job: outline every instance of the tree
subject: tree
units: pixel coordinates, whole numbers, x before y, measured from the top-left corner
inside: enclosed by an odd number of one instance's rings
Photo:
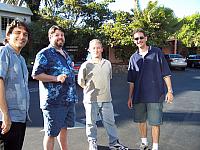
[[[140,27],[147,31],[148,35],[148,40],[151,45],[156,45],[160,47],[164,46],[165,45],[165,41],[171,37],[176,31],[180,29],[181,25],[181,21],[179,22],[178,18],[175,17],[173,10],[170,9],[163,6],[158,6],[158,5],[157,1],[153,2],[150,1],[145,9],[139,13],[136,13],[134,17],[134,21],[132,23],[132,28],[136,28]]]
[[[115,0],[105,0],[100,3],[95,2],[95,0],[55,0],[49,1],[51,0],[45,0],[45,4],[43,8],[39,10],[40,9],[31,9],[36,13],[37,10],[37,15],[41,16],[43,18],[48,19],[53,19],[59,22],[59,23],[66,22],[63,24],[68,26],[67,27],[71,28],[79,26],[80,27],[85,27],[85,26],[96,29],[100,27],[104,22],[111,18],[112,18],[112,14],[110,10],[108,8],[108,4],[114,1]],[[37,4],[33,3],[29,3],[29,6],[35,5],[34,6]],[[37,5],[38,7],[38,2]]]
[[[114,12],[113,15],[114,16],[114,20],[109,20],[111,21],[107,23],[102,26],[101,29],[102,34],[105,34],[108,38],[108,45],[112,46],[110,47],[117,46],[123,46],[132,45],[131,34],[131,30],[129,30],[129,27],[132,21],[133,15],[127,12],[120,11],[118,12]]]
[[[27,4],[28,6],[31,10],[33,14],[32,19],[33,20],[39,20],[39,18],[38,14],[39,8],[41,1],[42,0],[24,0]]]
[[[36,13],[40,18],[33,21],[31,27],[33,35],[32,36],[33,44],[32,46],[34,51],[33,54],[46,44],[47,46],[48,42],[47,31],[51,25],[58,25],[64,28],[65,30],[66,41],[66,45],[75,45],[79,47],[80,51],[85,50],[88,46],[88,42],[92,39],[98,37],[104,39],[98,30],[103,23],[112,18],[112,14],[107,5],[115,0],[105,0],[100,3],[96,3],[95,0],[57,0],[53,1],[45,1],[45,6]]]
[[[136,6],[138,7],[136,7],[132,10],[133,14],[131,14],[127,12],[115,12],[114,15],[114,19],[112,23],[108,23],[103,25],[102,29],[102,33],[106,35],[108,39],[109,45],[114,46],[120,47],[120,48],[116,50],[116,54],[124,60],[128,59],[129,58],[131,53],[133,52],[134,46],[132,38],[132,33],[135,28],[143,28],[146,32],[147,30],[149,44],[154,45],[161,47],[165,45],[165,41],[169,38],[174,35],[175,31],[179,29],[181,26],[181,21],[179,22],[177,18],[176,18],[172,9],[166,8],[163,6],[159,6],[157,5],[157,1],[153,2],[150,1],[147,7],[143,10],[140,9],[138,3]],[[124,51],[126,51],[126,52],[124,55]],[[133,47],[131,49],[130,46],[131,46]],[[129,47],[127,51],[127,47]]]
[[[200,32],[199,28],[200,22],[200,15],[199,13],[195,13],[197,14],[194,14],[190,16],[185,17],[183,20],[184,23],[182,27],[178,32],[177,30],[177,35],[178,39],[182,41],[184,45],[185,44],[188,47],[196,47],[200,48]]]

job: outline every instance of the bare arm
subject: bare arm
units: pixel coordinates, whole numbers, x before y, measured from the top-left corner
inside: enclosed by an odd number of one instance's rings
[[[172,87],[171,80],[170,76],[165,76],[164,79],[165,83],[167,87],[167,91],[168,89],[166,96],[166,102],[168,103],[172,103],[174,98],[173,97],[173,91]]]
[[[134,83],[129,83],[129,92],[128,103],[128,107],[130,110],[133,106],[132,100],[134,87]]]
[[[67,76],[68,75],[63,74],[56,76],[50,75],[44,74],[46,73],[41,73],[41,74],[34,76],[33,75],[33,79],[39,80],[45,82],[59,82],[63,83],[65,80]]]
[[[1,127],[2,131],[1,133],[3,134],[7,133],[10,129],[11,125],[11,120],[9,114],[7,105],[5,97],[5,91],[4,82],[2,78],[0,78],[0,110],[2,114],[2,123]]]

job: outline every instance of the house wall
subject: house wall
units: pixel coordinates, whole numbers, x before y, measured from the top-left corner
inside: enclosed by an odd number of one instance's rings
[[[168,47],[164,47],[163,49],[162,47],[162,52],[165,54],[173,54],[174,52],[174,50],[172,48]]]
[[[25,22],[30,23],[31,21],[31,17],[30,16],[26,16],[22,14],[16,14],[12,13],[0,12],[0,36],[1,34],[0,39],[0,43],[3,43],[3,41],[5,37],[5,33],[6,31],[5,30],[1,30],[1,26],[2,26],[1,24],[2,20],[1,22],[2,17],[1,19],[2,15],[4,17],[19,18],[20,20],[24,20]]]
[[[128,65],[127,64],[123,62],[123,60],[116,58],[115,53],[115,49],[110,47],[109,48],[109,58],[108,58],[109,60],[112,64],[112,72],[117,74],[122,73],[127,73],[128,67]]]
[[[115,53],[115,49],[110,47],[109,48],[109,58],[107,58],[111,61],[110,62],[114,64],[123,63],[123,60],[116,58]]]
[[[31,21],[31,15],[33,15],[29,8],[19,7],[3,3],[1,3],[0,12],[0,45],[2,45],[3,41],[5,38],[5,32],[7,31],[3,30],[2,29],[2,24],[1,26],[2,21],[2,17],[17,18],[21,20],[23,20],[27,23],[30,23]]]

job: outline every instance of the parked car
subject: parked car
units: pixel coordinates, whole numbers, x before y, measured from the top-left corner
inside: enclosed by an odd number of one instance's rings
[[[189,55],[187,58],[187,63],[188,67],[200,67],[200,54],[196,54],[198,55]]]
[[[72,60],[74,64],[73,67],[76,80],[77,80],[78,74],[80,67],[83,62],[79,61],[81,62],[77,61],[77,63],[74,59],[74,55],[72,53],[68,52],[67,52],[70,57]]]
[[[185,58],[183,58],[183,56],[179,54],[165,54],[165,57],[168,63],[170,68],[172,69],[173,68],[180,68],[181,70],[185,70],[185,69],[187,66],[187,62]]]
[[[27,67],[29,74],[28,80],[29,78],[29,80],[33,80],[32,76],[31,76],[33,68],[34,60],[35,59],[29,59],[27,63]]]
[[[77,80],[79,70],[82,63],[83,62],[76,62],[74,65],[74,72],[76,80]]]

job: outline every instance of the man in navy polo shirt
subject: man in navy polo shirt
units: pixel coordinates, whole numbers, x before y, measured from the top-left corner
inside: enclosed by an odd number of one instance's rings
[[[153,143],[152,150],[158,150],[159,137],[160,133],[160,126],[162,123],[162,114],[163,102],[165,99],[167,103],[172,103],[173,99],[173,94],[170,76],[171,76],[171,72],[162,52],[159,48],[146,45],[147,39],[144,29],[136,29],[133,33],[134,39],[134,43],[137,45],[138,49],[131,57],[129,63],[127,80],[128,80],[130,87],[129,91],[128,106],[130,108],[134,107],[134,122],[137,122],[139,125],[139,130],[141,139],[141,143],[140,148],[142,150],[148,149],[147,132],[147,119],[149,124],[151,125],[152,135],[152,141]],[[164,89],[165,83],[167,87],[167,93],[165,97]]]

